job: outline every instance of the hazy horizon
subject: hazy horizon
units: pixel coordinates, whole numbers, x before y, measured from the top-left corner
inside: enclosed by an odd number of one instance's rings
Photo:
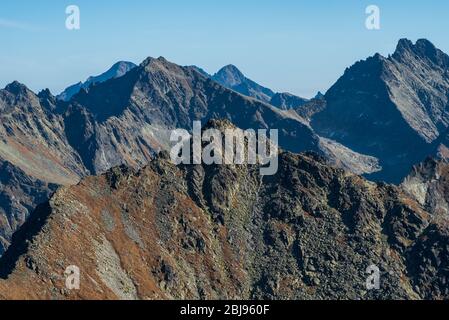
[[[163,56],[168,60],[181,65],[196,65],[213,74],[226,64],[234,64],[249,78],[278,92],[288,92],[305,97],[311,97],[319,91],[325,92],[343,73],[347,67],[378,52],[386,56],[393,52],[399,39],[407,38],[413,41],[425,37],[445,52],[449,52],[449,43],[444,33],[449,27],[445,12],[449,12],[449,3],[430,1],[426,3],[410,3],[403,0],[394,2],[349,0],[342,4],[335,1],[285,1],[281,3],[272,0],[216,3],[200,0],[188,3],[173,0],[161,2],[153,1],[117,2],[80,0],[72,2],[63,1],[57,4],[49,0],[35,2],[20,0],[15,2],[0,4],[0,35],[3,40],[3,49],[0,53],[0,88],[15,80],[26,85],[35,92],[48,87],[53,94],[58,94],[68,86],[104,72],[118,61],[130,61],[138,64],[149,56],[156,57]],[[81,13],[81,29],[69,31],[65,28],[66,7],[73,4],[79,6]],[[381,30],[368,30],[365,26],[366,6],[376,4],[380,9]]]

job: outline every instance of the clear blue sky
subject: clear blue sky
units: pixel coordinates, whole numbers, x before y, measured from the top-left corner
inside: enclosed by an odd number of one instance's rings
[[[433,0],[422,1],[390,0],[316,0],[312,1],[296,0],[228,0],[219,2],[214,0],[75,0],[71,1],[57,0],[16,0],[0,2],[0,88],[14,80],[18,80],[36,91],[48,87],[54,93],[58,93],[68,85],[100,73],[119,60],[129,60],[139,64],[146,56],[162,56],[181,65],[195,64],[212,73],[224,65],[231,63],[236,65],[250,78],[277,91],[286,91],[308,97],[313,95],[319,90],[325,91],[335,82],[348,66],[377,52],[385,55],[394,51],[398,38],[407,37],[414,41],[419,38],[427,38],[444,51],[449,52],[449,1]],[[365,8],[372,3],[381,8],[381,31],[370,31],[365,28]],[[65,28],[65,8],[72,4],[78,5],[81,11],[81,31],[70,31]]]

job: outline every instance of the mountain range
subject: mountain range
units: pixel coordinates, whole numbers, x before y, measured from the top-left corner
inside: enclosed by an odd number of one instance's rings
[[[167,61],[162,57],[157,59],[149,58],[122,76],[98,83],[78,93],[68,102],[58,100],[47,90],[36,95],[20,83],[15,82],[0,91],[2,126],[0,133],[3,143],[0,149],[0,159],[11,164],[24,175],[24,180],[37,179],[40,184],[50,183],[60,185],[74,184],[83,176],[102,173],[111,168],[123,164],[136,168],[147,164],[157,152],[170,147],[169,140],[171,130],[177,128],[190,129],[194,120],[206,121],[212,118],[227,118],[242,128],[285,128],[280,134],[281,146],[293,151],[318,150],[318,139],[309,127],[293,112],[285,112],[258,100],[247,97],[226,88],[197,72],[194,68],[182,67]],[[0,203],[6,217],[4,226],[0,226],[0,235],[4,238],[2,242],[7,243],[13,233],[40,201],[41,197],[18,199],[4,188]],[[28,184],[11,179],[5,185],[13,185],[16,190],[28,189]]]
[[[10,248],[0,260],[0,296],[4,299],[30,298],[38,299],[449,299],[448,247],[449,235],[447,215],[433,214],[422,209],[417,201],[395,186],[370,182],[361,177],[327,165],[325,159],[313,153],[294,154],[283,151],[279,156],[279,172],[260,180],[258,165],[201,165],[173,166],[167,152],[162,152],[144,168],[137,170],[124,166],[114,168],[99,176],[85,178],[78,185],[60,188],[49,201],[39,206],[23,227],[15,234]],[[67,290],[63,273],[66,266],[78,266],[83,278],[81,290]],[[366,289],[367,267],[373,265],[380,269],[383,284],[379,290]],[[212,121],[205,127],[223,130],[234,127],[229,121]]]
[[[447,163],[449,152],[449,57],[427,40],[410,41],[402,38],[392,56],[374,55],[349,67],[326,93],[307,100],[288,93],[277,93],[249,79],[233,65],[226,66],[212,76],[197,66],[180,66],[163,58],[148,58],[138,65],[121,61],[103,74],[71,87],[55,98],[48,89],[36,94],[19,82],[13,82],[0,91],[0,253],[0,296],[7,298],[31,296],[35,298],[277,298],[421,298],[426,299],[449,298],[448,282]],[[280,171],[274,176],[261,178],[255,174],[257,165],[173,167],[166,158],[171,130],[177,128],[191,129],[195,120],[219,126],[235,126],[242,129],[279,129]],[[88,271],[91,282],[82,293],[65,292],[58,275],[65,264],[75,264]],[[364,290],[362,281],[368,259],[389,274],[389,284],[377,293]],[[39,291],[28,287],[37,283]]]
[[[289,93],[276,93],[270,89],[263,86],[248,78],[234,65],[227,65],[219,70],[218,72],[213,75],[209,74],[201,68],[196,66],[190,66],[200,73],[204,76],[213,80],[227,88],[240,93],[246,96],[251,97],[270,104],[283,110],[287,110],[302,106],[310,100],[302,98]]]

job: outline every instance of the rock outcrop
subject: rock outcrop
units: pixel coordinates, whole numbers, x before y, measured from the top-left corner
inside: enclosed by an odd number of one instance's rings
[[[416,199],[416,200],[430,212],[436,215],[444,217],[449,217],[449,162],[438,160],[432,158],[428,158],[423,163],[416,165],[411,173],[404,181],[401,185],[403,189]]]
[[[277,93],[271,97],[270,104],[271,104],[283,110],[293,109],[298,108],[302,106],[308,102],[310,100],[302,98],[289,93]]]

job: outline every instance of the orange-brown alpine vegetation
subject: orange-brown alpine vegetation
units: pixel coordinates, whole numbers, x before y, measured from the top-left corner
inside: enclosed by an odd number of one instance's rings
[[[261,177],[257,165],[214,166],[196,165],[175,167],[164,153],[141,170],[117,167],[100,176],[84,178],[78,185],[60,188],[47,203],[40,205],[14,236],[11,245],[0,261],[0,299],[303,299],[434,299],[449,298],[448,285],[449,231],[447,221],[431,214],[397,187],[369,182],[360,177],[329,166],[324,159],[311,153],[300,154],[282,153],[279,160],[279,170],[276,175]],[[367,267],[376,265],[381,271],[381,290],[366,289]],[[80,268],[80,289],[66,289],[66,268],[73,265]]]

